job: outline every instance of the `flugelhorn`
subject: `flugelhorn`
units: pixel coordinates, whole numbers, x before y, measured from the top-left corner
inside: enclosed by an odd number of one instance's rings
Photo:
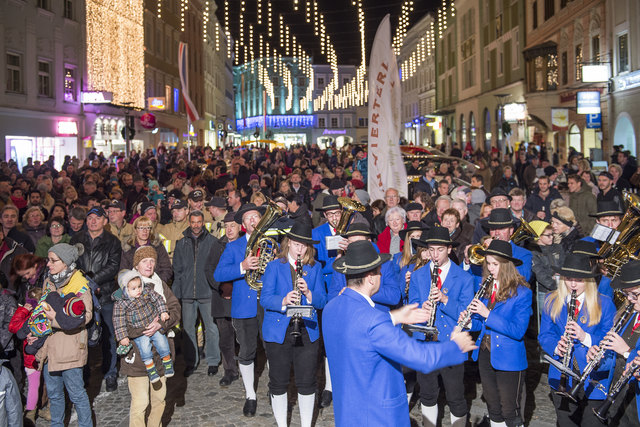
[[[517,244],[525,240],[536,236],[535,232],[524,218],[521,218],[519,227],[512,233],[509,240],[515,244]],[[468,250],[469,262],[475,265],[479,265],[483,264],[485,257],[479,253],[480,250],[484,250],[484,246],[481,244],[473,244]]]

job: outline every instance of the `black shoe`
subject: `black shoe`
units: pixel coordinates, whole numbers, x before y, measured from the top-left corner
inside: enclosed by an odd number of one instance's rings
[[[186,378],[190,376],[195,373],[196,369],[196,367],[186,367],[184,371],[184,377]]]
[[[109,392],[113,392],[117,390],[117,378],[115,377],[108,377],[106,378],[105,379],[106,387],[106,391]]]
[[[231,375],[227,373],[225,373],[219,383],[221,387],[226,387],[232,384],[234,381],[239,379],[239,375],[238,374],[234,375]]]
[[[323,390],[322,395],[321,393],[320,405],[319,403],[320,408],[325,408],[331,405],[332,399],[332,392],[328,390]]]
[[[255,399],[246,399],[243,409],[243,415],[247,417],[251,417],[255,416],[256,411],[257,407],[257,400]]]
[[[208,376],[215,376],[218,372],[218,366],[209,366],[208,369]]]

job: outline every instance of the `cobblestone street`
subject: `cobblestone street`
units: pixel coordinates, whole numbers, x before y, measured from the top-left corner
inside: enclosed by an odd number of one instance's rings
[[[261,371],[258,377],[258,406],[255,418],[247,418],[242,415],[242,407],[244,403],[244,390],[240,380],[234,382],[230,387],[223,388],[218,385],[222,372],[213,377],[207,377],[207,367],[203,364],[190,378],[185,378],[181,375],[183,371],[182,358],[178,355],[176,376],[168,380],[168,401],[164,416],[164,425],[185,426],[256,426],[275,425],[267,395],[268,372],[258,364]],[[92,376],[89,385],[89,392],[98,426],[128,426],[128,415],[130,396],[126,378],[119,378],[117,392],[110,393],[104,392],[104,382],[99,384],[100,354],[90,354],[96,362],[91,365]],[[553,407],[548,396],[549,389],[546,383],[546,374],[541,374],[542,369],[546,370],[548,366],[535,363],[529,366],[527,377],[527,395],[525,413],[528,425],[532,426],[549,427],[555,426],[555,415]],[[471,425],[476,425],[486,413],[486,407],[481,398],[481,388],[474,364],[467,364],[465,379],[467,385],[467,398],[471,403]],[[315,427],[334,426],[333,407],[316,412]],[[412,426],[421,426],[420,404],[414,394],[411,412]],[[298,408],[290,403],[290,426],[300,425]],[[445,410],[441,425],[450,426],[448,410]],[[75,417],[72,417],[69,426],[76,426]],[[530,355],[529,360],[538,360],[537,355]],[[38,422],[37,426],[48,426],[47,422]],[[295,392],[290,390],[290,397],[295,396]],[[533,344],[533,340],[528,340],[528,344]]]

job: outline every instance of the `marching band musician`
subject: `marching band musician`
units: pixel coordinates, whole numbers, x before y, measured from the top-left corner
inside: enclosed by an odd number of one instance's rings
[[[602,201],[597,203],[597,212],[594,214],[590,214],[589,216],[596,218],[596,223],[614,230],[619,226],[622,220],[624,213],[618,203],[613,201]],[[590,236],[585,236],[582,240],[594,242],[599,249],[601,242]],[[588,234],[589,230],[583,230]]]
[[[532,253],[528,250],[514,244],[510,240],[517,224],[514,220],[509,209],[498,208],[492,210],[486,223],[490,236],[484,243],[485,247],[489,246],[495,239],[509,243],[513,257],[521,261],[516,264],[518,273],[528,282],[531,278],[532,260]],[[479,284],[479,279],[482,274],[480,266],[471,265],[471,270],[476,278],[476,288]],[[468,255],[468,247],[465,251],[465,263],[469,264]]]
[[[602,263],[600,262],[601,258],[599,257],[596,245],[593,241],[583,240],[579,240],[574,243],[574,245],[571,253],[588,256],[595,273],[595,279],[597,283],[598,292],[612,299],[614,296],[614,292],[611,286],[611,279],[602,273]]]
[[[239,368],[245,389],[246,398],[243,410],[244,415],[250,417],[254,416],[257,408],[257,399],[254,384],[254,363],[263,315],[262,307],[258,308],[258,298],[257,291],[249,287],[245,279],[245,275],[248,270],[254,270],[258,268],[259,258],[252,255],[245,257],[248,241],[266,208],[265,206],[256,206],[252,203],[247,203],[237,211],[234,218],[237,223],[242,224],[246,231],[245,236],[227,244],[214,273],[214,279],[218,282],[233,282],[231,314],[233,326],[236,331],[236,338],[239,344],[239,351],[238,356]]]
[[[427,230],[424,230],[416,236],[417,233],[410,233],[411,241],[406,244],[405,248],[410,245],[413,249],[414,253],[404,266],[404,256],[400,261],[400,270],[398,274],[398,281],[406,286],[403,293],[403,298],[405,303],[408,304],[408,300],[409,296],[408,293],[411,275],[416,271],[428,263],[430,259],[428,248],[424,246],[419,246],[414,242],[424,241],[427,237]]]
[[[613,352],[616,357],[613,381],[620,376],[624,370],[640,353],[640,260],[631,260],[621,268],[619,277],[612,282],[613,289],[622,291],[626,296],[627,301],[632,304],[634,312],[619,334],[610,331],[604,338],[602,342],[603,347]],[[609,425],[630,426],[637,426],[640,421],[640,388],[636,379],[622,392],[609,412],[612,418]],[[586,358],[592,358],[597,349],[592,346]],[[616,317],[620,315],[621,308]]]
[[[522,260],[515,258],[512,249],[512,243],[494,238],[487,249],[478,251],[485,257],[483,277],[486,280],[490,273],[494,279],[484,297],[472,300],[469,309],[472,314],[471,330],[481,330],[476,343],[478,347],[472,354],[473,361],[478,361],[479,373],[492,427],[501,426],[523,426],[523,417],[520,402],[522,395],[525,373],[528,366],[524,341],[524,337],[531,316],[532,294],[527,282],[515,269],[522,264]],[[466,314],[466,310],[460,314],[460,321]],[[494,222],[500,218],[494,217]]]
[[[374,308],[371,298],[379,289],[381,275],[379,267],[391,257],[387,254],[379,254],[370,241],[356,241],[349,245],[345,254],[334,262],[334,268],[347,276],[347,287],[341,294],[329,302],[324,309],[323,336],[335,391],[334,407],[335,421],[337,427],[358,425],[377,426],[410,426],[409,411],[401,367],[403,365],[422,372],[428,372],[461,362],[466,357],[465,353],[475,348],[468,333],[455,333],[450,341],[439,343],[420,342],[411,338],[396,325],[408,323],[420,323],[427,320],[426,311],[411,305],[386,313]]]
[[[321,264],[324,282],[327,290],[331,282],[333,270],[332,264],[336,258],[337,254],[337,249],[328,250],[327,247],[326,237],[336,235],[336,228],[340,220],[342,208],[338,201],[338,197],[331,195],[324,197],[322,208],[319,209],[327,220],[327,222],[313,229],[312,234],[314,240],[320,242],[314,245],[317,259]]]
[[[406,228],[399,231],[399,236],[404,243],[402,251],[393,255],[392,262],[396,271],[396,274],[400,274],[401,269],[409,264],[415,252],[413,245],[411,243],[411,239],[419,239],[421,232],[427,229],[421,221],[409,221],[406,226]]]
[[[568,254],[562,267],[553,269],[561,276],[557,289],[546,296],[542,315],[539,342],[544,351],[558,360],[562,360],[567,352],[571,352],[569,370],[576,364],[582,372],[587,364],[587,353],[592,345],[597,345],[613,325],[615,307],[611,299],[598,293],[593,271],[588,256],[576,254]],[[578,404],[552,391],[552,398],[556,411],[559,426],[598,426],[603,425],[591,410],[604,398],[605,394],[593,386],[589,381],[585,381],[584,387],[577,396]],[[609,370],[604,365],[590,374],[592,380],[601,381],[608,388]],[[560,371],[551,364],[548,375],[549,383],[552,390],[558,390],[560,382]],[[569,310],[572,291],[576,291],[577,299],[572,317],[576,320],[569,320]],[[567,378],[566,391],[573,386],[573,379]]]
[[[426,246],[431,260],[425,267],[416,270],[411,276],[409,291],[409,304],[417,303],[431,316],[433,310],[436,310],[434,325],[438,331],[438,340],[442,342],[449,341],[461,311],[465,310],[473,298],[473,277],[449,259],[452,248],[458,246],[458,242],[452,242],[447,229],[443,227],[434,227],[426,232],[426,239],[412,241],[418,246]],[[465,426],[468,411],[464,391],[464,365],[462,360],[459,364],[426,374],[418,373],[420,388],[421,411],[424,427],[436,427],[438,419],[439,376],[442,380],[450,409],[451,425],[455,427]],[[431,287],[433,274],[437,274],[437,287]],[[421,334],[414,333],[414,337]]]
[[[315,261],[313,245],[319,242],[312,240],[311,225],[296,221],[283,240],[279,258],[269,263],[264,274],[260,303],[265,310],[262,332],[269,364],[269,388],[274,416],[279,427],[287,427],[287,391],[289,383],[291,366],[293,365],[298,396],[301,422],[302,427],[310,427],[313,419],[316,385],[316,370],[319,346],[319,328],[317,315],[315,310],[311,318],[304,318],[299,337],[293,336],[294,322],[286,314],[286,305],[311,305],[316,309],[322,309],[327,301],[320,263]],[[298,260],[302,263],[302,275],[294,285]],[[299,303],[296,287],[301,294]]]

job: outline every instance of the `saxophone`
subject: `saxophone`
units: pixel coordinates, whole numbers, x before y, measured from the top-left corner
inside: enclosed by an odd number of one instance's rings
[[[493,284],[494,279],[492,274],[488,274],[490,275],[483,281],[475,295],[472,300],[479,299],[485,296],[488,289],[489,289],[489,285]],[[458,322],[457,326],[462,330],[468,327],[468,324],[471,318],[472,314],[470,311],[470,304],[466,309],[465,316]]]
[[[273,238],[264,235],[274,222],[284,215],[283,211],[274,201],[267,199],[268,206],[266,211],[256,226],[248,241],[246,250],[245,257],[254,256],[259,257],[258,269],[246,271],[245,280],[250,288],[259,292],[262,287],[262,275],[264,274],[267,264],[276,258],[278,247],[277,241]]]
[[[593,370],[599,365],[606,351],[602,343],[598,347],[598,351],[592,360],[586,366],[579,380],[575,382],[575,383],[569,392],[560,393],[574,402],[578,401],[576,396]],[[610,331],[618,334],[622,329],[634,312],[634,304],[628,303],[615,325],[614,325]]]
[[[562,338],[568,344],[562,360],[562,364],[568,371],[572,355],[573,341],[565,326],[565,331]],[[574,289],[571,294],[571,298],[568,307],[567,320],[567,324],[571,321],[575,321],[575,311],[577,300],[577,294]],[[568,378],[564,371],[561,375],[558,387],[556,394],[564,395],[567,391],[567,384]]]
[[[637,364],[634,360],[626,373],[623,373],[616,383],[613,385],[602,404],[597,408],[592,408],[594,413],[601,421],[606,422],[608,410],[612,404],[613,404],[620,393],[624,388],[636,371],[640,368],[640,364]]]
[[[301,300],[302,294],[297,284],[299,279],[303,277],[303,271],[302,260],[299,254],[296,261],[296,269],[295,279],[293,287],[296,292],[296,299],[293,304],[298,306],[301,304]],[[292,316],[291,322],[293,323],[292,326],[291,336],[294,338],[297,338],[301,336],[301,331],[303,322],[302,317],[299,312]]]

